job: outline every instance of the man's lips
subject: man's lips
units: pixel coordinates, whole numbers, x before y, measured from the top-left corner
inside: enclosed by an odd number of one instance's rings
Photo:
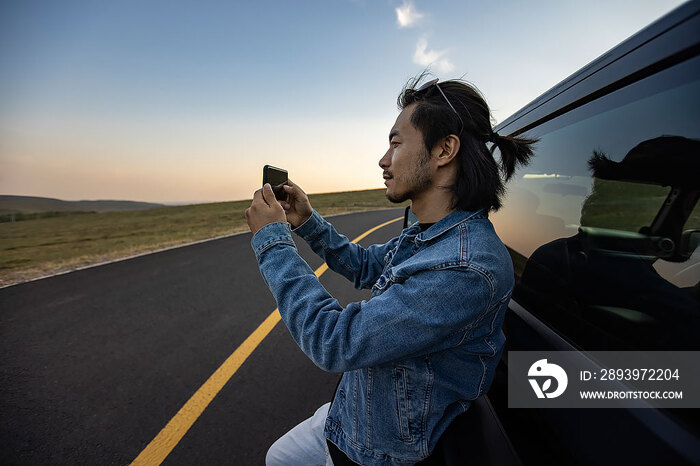
[[[389,180],[390,180],[394,177],[389,173],[387,172],[383,172],[383,177],[385,181],[384,184],[387,185]]]

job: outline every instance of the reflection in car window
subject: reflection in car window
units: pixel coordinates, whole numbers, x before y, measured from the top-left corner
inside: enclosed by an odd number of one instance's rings
[[[581,225],[634,232],[638,232],[641,227],[650,225],[662,206],[670,190],[670,187],[614,180],[595,179],[593,190],[582,205],[581,214]]]
[[[697,336],[700,329],[700,268],[695,231],[699,228],[697,201],[700,190],[700,107],[700,58],[694,58],[587,104],[529,131],[526,135],[540,138],[532,163],[516,173],[503,208],[490,216],[495,228],[512,254],[517,284],[512,298],[584,349],[697,349]]]

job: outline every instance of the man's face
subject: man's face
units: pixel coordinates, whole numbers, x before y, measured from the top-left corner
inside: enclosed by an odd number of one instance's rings
[[[391,131],[389,137],[390,146],[388,150],[379,162],[379,166],[383,169],[383,174],[387,188],[386,196],[389,201],[399,203],[409,199],[412,199],[432,185],[432,175],[430,162],[430,152],[425,148],[421,132],[412,125],[410,118],[417,104],[411,104],[404,109],[397,118],[396,122]]]

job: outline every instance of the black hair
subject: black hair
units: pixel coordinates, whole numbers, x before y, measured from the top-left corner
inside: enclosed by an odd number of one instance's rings
[[[526,165],[532,156],[532,147],[538,140],[524,137],[514,137],[497,135],[493,132],[489,108],[480,92],[473,85],[461,80],[451,80],[438,83],[440,90],[434,85],[420,91],[416,90],[420,81],[426,76],[427,72],[423,72],[419,76],[408,81],[397,99],[398,106],[402,110],[413,103],[417,104],[411,117],[411,124],[422,133],[425,147],[429,151],[442,139],[451,134],[457,135],[460,140],[460,149],[457,155],[458,169],[454,185],[446,187],[454,193],[452,209],[469,210],[485,209],[496,212],[502,206],[501,199],[505,192],[505,183],[510,179],[518,165]],[[494,152],[496,148],[500,150],[502,179],[499,173],[499,168],[494,158]],[[454,109],[453,110],[440,92],[442,90]],[[494,143],[489,151],[487,142]]]

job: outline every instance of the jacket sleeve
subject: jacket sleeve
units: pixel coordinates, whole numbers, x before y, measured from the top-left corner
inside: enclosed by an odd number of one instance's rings
[[[306,241],[315,253],[323,259],[330,269],[342,275],[352,282],[357,289],[371,288],[382,273],[384,266],[384,257],[398,243],[398,237],[383,245],[373,245],[366,249],[357,244],[351,243],[347,237],[338,233],[332,225],[324,219],[314,210],[311,217],[303,224],[292,230]]]
[[[280,313],[292,336],[304,353],[321,369],[331,372],[343,372],[446,349],[455,345],[458,340],[448,337],[464,333],[489,311],[492,295],[490,283],[482,273],[468,268],[422,271],[408,278],[402,283],[395,283],[381,294],[367,301],[352,303],[344,308],[327,292],[306,262],[299,256],[294,246],[285,241],[259,241],[257,245],[267,244],[266,248],[256,247],[256,236],[253,241],[261,273],[277,302]]]

